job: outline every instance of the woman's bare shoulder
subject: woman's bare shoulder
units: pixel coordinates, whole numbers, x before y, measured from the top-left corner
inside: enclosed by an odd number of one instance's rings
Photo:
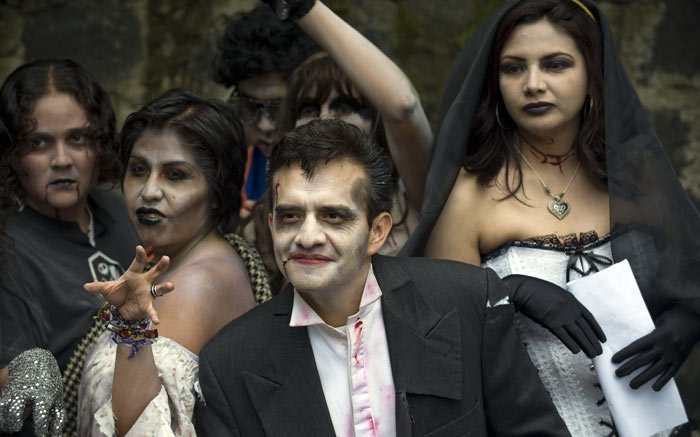
[[[465,203],[480,202],[487,197],[487,195],[489,188],[479,183],[479,175],[468,172],[462,168],[460,171],[453,187],[452,193],[456,193],[462,201],[461,203]]]
[[[251,289],[247,271],[241,257],[232,250],[228,253],[215,250],[183,266],[174,272],[170,281],[174,283],[178,289],[187,294],[204,295],[209,299],[229,298],[241,293],[250,293]]]
[[[426,256],[434,258],[442,258],[455,260],[478,265],[480,261],[479,248],[479,239],[483,214],[487,206],[488,188],[479,184],[477,175],[471,174],[461,169],[445,205],[442,211],[426,247]]]
[[[248,275],[242,260],[234,251],[230,254],[223,254],[215,250],[178,268],[166,278],[176,286],[173,291],[155,301],[161,324],[158,328],[161,335],[171,338],[196,353],[220,329],[226,324],[255,306],[255,302]]]

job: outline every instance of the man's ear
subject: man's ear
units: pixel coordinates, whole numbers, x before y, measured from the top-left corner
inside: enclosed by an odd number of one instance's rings
[[[271,233],[274,233],[273,224],[273,213],[271,212],[269,213],[268,214],[268,225]]]
[[[368,255],[375,255],[383,245],[391,229],[393,224],[391,215],[387,212],[382,212],[373,219],[370,230],[368,250]]]

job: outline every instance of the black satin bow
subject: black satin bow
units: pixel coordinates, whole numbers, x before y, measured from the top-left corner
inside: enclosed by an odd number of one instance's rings
[[[578,273],[582,276],[586,276],[592,273],[595,273],[600,271],[599,265],[604,268],[613,264],[613,260],[612,259],[602,255],[596,254],[592,251],[586,252],[580,249],[570,252],[566,252],[569,257],[567,264],[567,269],[566,278],[567,284],[570,280],[570,274],[572,270]],[[588,263],[588,269],[584,271],[576,265],[579,263],[582,267],[584,258]]]

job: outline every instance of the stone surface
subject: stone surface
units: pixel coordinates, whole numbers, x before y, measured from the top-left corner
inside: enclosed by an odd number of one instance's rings
[[[5,0],[0,2],[0,80],[25,61],[46,57],[70,57],[85,66],[110,91],[120,124],[125,116],[151,98],[172,87],[183,87],[211,96],[226,97],[226,90],[211,82],[211,61],[214,51],[214,36],[221,23],[220,16],[251,8],[258,3],[254,0],[212,0],[204,2],[193,0],[101,0]],[[696,204],[700,204],[700,52],[700,30],[695,23],[700,15],[700,2],[692,0],[599,0],[600,5],[613,29],[619,55],[684,185]],[[442,0],[438,2],[419,0],[327,0],[327,4],[389,54],[405,71],[421,96],[423,105],[431,121],[435,123],[443,89],[455,56],[481,22],[504,1],[500,0]]]
[[[700,42],[700,30],[697,26],[696,18],[700,12],[700,3],[695,0],[635,0],[635,2],[605,1],[599,2],[613,28],[616,41],[616,48],[642,102],[672,162],[681,182],[697,206],[700,205],[700,52],[696,48]]]

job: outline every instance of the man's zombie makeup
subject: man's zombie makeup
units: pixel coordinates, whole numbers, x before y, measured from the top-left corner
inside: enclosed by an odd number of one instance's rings
[[[270,216],[270,224],[278,265],[288,279],[299,292],[313,295],[317,293],[333,293],[348,287],[362,287],[369,267],[369,251],[370,227],[367,222],[365,201],[355,187],[364,186],[365,172],[356,164],[346,161],[336,161],[316,168],[310,178],[299,166],[292,166],[281,170],[275,175],[277,194],[273,212]]]
[[[250,143],[258,147],[265,155],[269,155],[275,129],[277,114],[282,100],[286,94],[286,82],[279,74],[264,74],[240,81],[237,86],[229,101],[233,105],[245,127],[246,134]]]

